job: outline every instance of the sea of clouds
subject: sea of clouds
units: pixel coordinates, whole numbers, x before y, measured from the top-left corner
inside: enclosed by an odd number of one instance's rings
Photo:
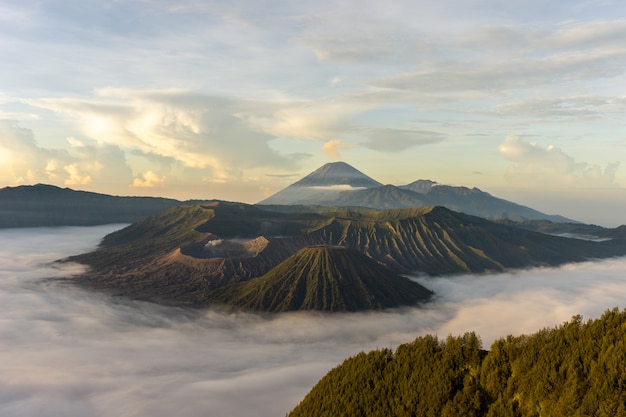
[[[296,313],[268,316],[175,308],[111,297],[103,293],[87,291],[53,278],[68,277],[83,270],[81,266],[53,264],[56,259],[93,249],[104,235],[119,228],[120,224],[106,226],[0,230],[0,416],[117,416],[216,416],[253,417],[285,416],[323,375],[350,355],[377,348],[394,347],[429,332],[443,337],[476,330],[487,348],[496,338],[510,334],[529,333],[567,321],[576,313],[594,319],[611,307],[624,308],[626,297],[626,258],[567,265],[557,269],[538,269],[486,276],[422,277],[414,278],[437,293],[435,301],[425,306],[372,313],[333,314]]]

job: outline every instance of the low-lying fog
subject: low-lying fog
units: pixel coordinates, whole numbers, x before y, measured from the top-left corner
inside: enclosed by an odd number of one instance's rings
[[[284,417],[327,371],[358,351],[395,346],[429,332],[444,336],[474,330],[480,334],[487,348],[496,337],[536,330],[568,321],[575,314],[594,319],[613,306],[623,308],[626,297],[626,258],[490,276],[462,276],[443,278],[418,278],[419,282],[438,293],[438,299],[424,308],[361,314],[286,314],[267,317],[245,314],[224,314],[211,311],[191,311],[117,299],[98,293],[92,293],[43,278],[64,277],[81,270],[79,266],[52,266],[50,261],[92,249],[102,236],[118,228],[114,226],[0,230],[0,416],[187,416]]]

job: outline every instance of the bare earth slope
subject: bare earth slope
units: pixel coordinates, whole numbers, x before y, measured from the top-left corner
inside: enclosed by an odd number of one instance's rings
[[[481,273],[544,265],[553,265],[626,254],[626,242],[620,239],[597,242],[554,236],[526,230],[451,211],[442,207],[428,207],[374,211],[345,210],[333,208],[316,212],[275,212],[244,204],[214,202],[198,205],[176,207],[146,219],[105,237],[99,250],[69,258],[91,266],[91,271],[75,280],[84,285],[111,290],[118,294],[167,303],[198,305],[210,305],[215,290],[226,285],[254,280],[268,272],[304,247],[319,245],[340,246],[355,249],[368,258],[396,273],[437,275],[470,272]]]
[[[380,264],[356,250],[340,246],[313,246],[303,248],[261,277],[242,284],[230,285],[216,291],[211,298],[217,302],[253,310],[274,312],[300,310],[347,311],[388,308],[403,305],[411,305],[428,298],[432,293],[420,285],[406,278],[398,276]]]

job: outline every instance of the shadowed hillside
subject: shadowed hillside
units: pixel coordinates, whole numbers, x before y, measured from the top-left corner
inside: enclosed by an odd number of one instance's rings
[[[7,187],[0,189],[0,228],[36,227],[49,226],[85,226],[115,223],[131,223],[174,206],[184,204],[178,200],[150,197],[119,197],[58,187],[49,185],[40,184],[32,186]]]
[[[228,286],[215,292],[210,298],[214,301],[253,310],[274,312],[300,310],[349,311],[395,307],[401,305],[412,305],[431,296],[431,292],[415,282],[399,276],[356,250],[338,246],[316,246],[303,248],[264,275],[247,283]]]
[[[626,254],[626,241],[620,239],[597,242],[553,236],[495,223],[476,217],[454,212],[441,207],[429,207],[375,211],[329,208],[315,212],[304,211],[276,212],[240,203],[211,202],[199,205],[179,206],[145,219],[105,237],[100,248],[93,252],[72,257],[68,259],[89,265],[90,271],[73,281],[87,286],[110,290],[117,294],[160,302],[201,306],[211,304],[211,297],[219,287],[258,279],[304,247],[319,245],[341,246],[354,249],[395,273],[436,275],[473,272],[477,273],[501,271],[506,269],[559,264]],[[299,270],[303,277],[307,271]]]

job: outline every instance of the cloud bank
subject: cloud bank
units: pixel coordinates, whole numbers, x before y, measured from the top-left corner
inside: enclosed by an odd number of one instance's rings
[[[569,320],[574,314],[582,314],[587,318],[598,317],[606,308],[624,307],[626,296],[625,258],[568,265],[558,269],[539,269],[486,276],[460,276],[445,278],[415,278],[438,294],[437,300],[421,309],[411,308],[373,313],[345,314],[287,314],[264,316],[240,313],[226,314],[210,310],[194,311],[126,300],[81,290],[48,277],[64,277],[82,270],[82,266],[49,264],[54,259],[92,249],[103,235],[120,226],[104,226],[89,228],[13,229],[0,231],[0,315],[3,319],[0,343],[0,414],[10,417],[69,416],[177,416],[221,415],[267,417],[288,413],[321,377],[344,359],[363,350],[396,346],[426,333],[457,334],[476,329],[487,347],[496,337],[533,331]]]
[[[532,186],[541,188],[565,186],[570,187],[603,187],[615,185],[615,175],[619,167],[619,162],[610,163],[604,168],[599,166],[577,161],[559,148],[551,145],[545,148],[534,142],[529,142],[518,136],[509,135],[499,147],[500,155],[515,163],[507,169],[506,178],[512,183],[517,185]]]

